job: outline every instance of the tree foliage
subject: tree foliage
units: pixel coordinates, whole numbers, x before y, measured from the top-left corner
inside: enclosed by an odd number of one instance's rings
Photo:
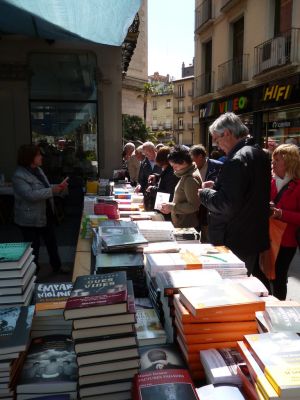
[[[134,115],[123,114],[122,117],[122,122],[123,138],[127,141],[139,141],[144,142],[148,140],[148,131],[144,122],[143,119],[138,116]]]

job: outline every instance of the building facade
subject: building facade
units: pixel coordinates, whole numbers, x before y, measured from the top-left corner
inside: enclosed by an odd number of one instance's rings
[[[262,144],[271,138],[278,144],[289,142],[300,145],[300,6],[300,2],[295,0],[241,0],[196,0],[195,17],[195,66],[194,105],[199,118],[199,141],[208,146],[211,145],[207,127],[221,114],[229,110],[237,113],[248,126],[251,134]]]
[[[143,0],[142,5],[138,13],[139,21],[138,34],[137,43],[127,71],[123,76],[122,87],[122,114],[135,115],[144,118],[144,84],[148,82],[148,23],[147,4],[147,0]],[[150,105],[147,109],[147,127],[151,122],[151,108]]]

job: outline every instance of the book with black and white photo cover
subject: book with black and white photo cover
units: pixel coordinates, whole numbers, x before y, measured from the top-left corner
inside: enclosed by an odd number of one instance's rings
[[[7,358],[9,358],[10,353],[14,353],[21,352],[26,350],[29,344],[30,333],[34,311],[34,306],[13,306],[15,307],[1,308],[0,311],[0,353],[3,355],[7,355]]]
[[[133,381],[133,398],[136,400],[151,400],[155,399],[164,400],[174,399],[187,400],[198,400],[198,396],[195,387],[188,370],[182,369],[175,370],[159,370],[146,372],[142,372],[136,375]]]
[[[179,369],[186,369],[186,364],[184,360],[178,347],[174,344],[162,344],[160,345],[151,345],[139,347],[140,361],[140,368],[141,372],[154,371],[158,370]]]
[[[119,314],[128,312],[127,299],[127,283],[126,272],[122,271],[119,271],[114,273],[82,276],[77,277],[70,296],[66,303],[64,314],[65,319],[75,319],[93,317],[97,316]]]
[[[22,268],[23,265],[32,252],[31,243],[27,242],[22,242],[18,243],[0,243],[0,262],[1,270],[18,269]]]
[[[59,394],[62,392],[71,392],[77,390],[77,385],[78,375],[76,359],[72,340],[68,336],[60,335],[50,335],[46,337],[33,339],[29,348],[23,368],[17,384],[17,393],[44,394]]]
[[[237,349],[233,348],[228,348],[216,349],[212,348],[207,350],[200,350],[200,359],[205,371],[205,374],[208,382],[214,385],[225,384],[229,384],[241,386],[242,384],[241,380],[237,373],[237,365],[244,365],[245,361],[240,354]]]
[[[35,300],[35,311],[36,315],[62,315],[67,300],[70,296],[73,285],[71,282],[53,282],[49,283],[40,283],[36,284],[34,296]]]

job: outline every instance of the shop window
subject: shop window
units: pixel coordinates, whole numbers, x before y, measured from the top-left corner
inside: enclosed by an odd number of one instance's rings
[[[30,90],[30,101],[32,142],[37,144],[43,149],[44,155],[43,168],[51,182],[57,182],[67,176],[76,176],[85,179],[98,175],[97,110],[96,57],[92,53],[76,54],[51,54],[39,53],[30,55],[29,64],[31,73]]]

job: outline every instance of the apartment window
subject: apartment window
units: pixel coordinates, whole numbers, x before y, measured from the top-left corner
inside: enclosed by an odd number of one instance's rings
[[[171,99],[167,99],[166,102],[166,108],[171,108]]]
[[[157,110],[157,101],[155,100],[153,100],[152,107],[153,110]]]
[[[78,54],[32,53],[29,57],[29,67],[32,72],[30,83],[30,98],[31,130],[32,142],[39,145],[44,150],[44,160],[43,167],[51,183],[60,181],[63,177],[73,175],[80,176],[85,179],[97,175],[98,171],[97,110],[97,89],[95,73],[96,65],[96,57],[90,52]]]
[[[178,127],[179,129],[183,129],[183,118],[179,118],[178,121]]]
[[[178,88],[178,95],[179,97],[183,97],[184,95],[184,86],[183,85],[179,85]]]
[[[293,1],[291,0],[275,0],[275,8],[274,29],[274,36],[277,36],[291,29],[292,25],[292,11]]]
[[[179,100],[178,103],[178,110],[179,112],[183,112],[184,110],[184,104],[183,100]]]
[[[244,41],[244,16],[237,21],[233,25],[233,52],[232,75],[232,83],[242,82],[243,78],[243,63]]]

